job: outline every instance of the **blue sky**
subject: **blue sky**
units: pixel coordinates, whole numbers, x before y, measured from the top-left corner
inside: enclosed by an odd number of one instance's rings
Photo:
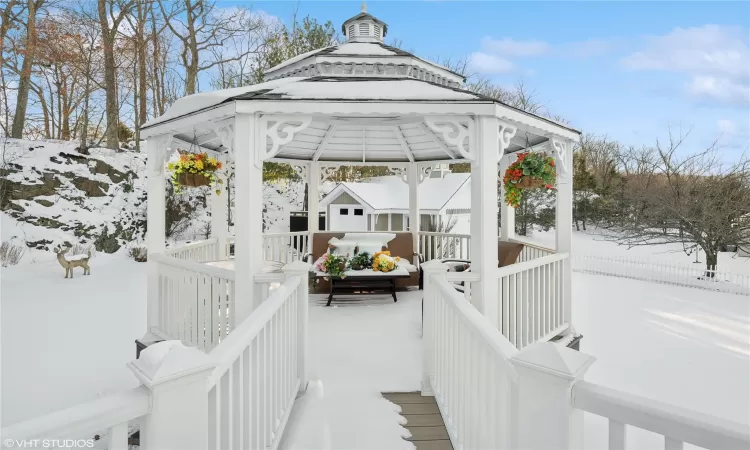
[[[653,144],[656,138],[665,138],[670,126],[676,131],[693,128],[685,150],[701,149],[721,135],[720,142],[729,160],[747,150],[750,133],[750,4],[740,2],[588,2],[369,1],[368,11],[389,25],[388,43],[394,38],[403,41],[402,47],[423,57],[471,57],[473,71],[489,77],[499,84],[511,86],[520,78],[554,114],[561,115],[582,131],[604,134],[631,145]],[[360,1],[319,2],[315,1],[287,2],[252,2],[252,9],[262,10],[288,23],[296,7],[301,18],[308,14],[322,21],[331,20],[338,29],[343,21],[359,12]]]

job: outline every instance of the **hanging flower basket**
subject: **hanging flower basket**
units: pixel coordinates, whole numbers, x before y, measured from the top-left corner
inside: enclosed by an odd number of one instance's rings
[[[217,195],[221,192],[218,186],[224,182],[217,176],[217,172],[222,169],[222,163],[204,153],[182,153],[177,161],[169,164],[168,169],[172,172],[171,181],[174,187],[176,193],[181,193],[184,187],[197,187],[208,186],[215,187]]]
[[[178,175],[177,179],[178,183],[182,186],[191,187],[196,187],[209,186],[211,183],[211,179],[207,176],[203,174],[193,173],[183,173]]]
[[[503,178],[503,182],[505,193],[505,202],[516,209],[520,204],[521,197],[524,189],[543,188],[555,190],[556,172],[554,159],[545,153],[536,153],[526,152],[518,155],[517,160],[507,168]]]

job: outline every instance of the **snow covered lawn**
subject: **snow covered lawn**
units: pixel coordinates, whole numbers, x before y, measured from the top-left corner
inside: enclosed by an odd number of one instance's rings
[[[129,260],[122,252],[114,255],[98,254],[90,260],[91,276],[83,276],[83,269],[75,268],[73,279],[64,279],[65,271],[55,259],[2,269],[0,295],[1,369],[2,427],[90,400],[101,394],[138,385],[138,381],[124,364],[135,357],[135,339],[141,337],[146,328],[146,265]]]
[[[596,356],[597,360],[586,376],[587,381],[743,423],[750,423],[750,301],[748,297],[604,276],[573,273],[573,320],[577,330],[584,335],[580,351]],[[605,420],[592,415],[586,415],[586,444],[589,449],[607,448],[607,425]],[[637,449],[663,448],[663,438],[653,434],[630,428],[628,436],[630,448]]]

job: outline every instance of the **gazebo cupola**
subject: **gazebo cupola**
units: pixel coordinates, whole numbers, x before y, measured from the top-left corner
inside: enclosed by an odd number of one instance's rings
[[[361,12],[357,15],[344,22],[342,26],[342,31],[346,37],[348,42],[382,42],[387,33],[387,24],[367,13],[367,4],[363,2],[361,8]]]

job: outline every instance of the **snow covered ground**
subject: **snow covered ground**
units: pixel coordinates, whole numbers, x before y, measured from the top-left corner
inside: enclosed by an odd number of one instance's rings
[[[750,423],[750,304],[746,297],[602,276],[575,273],[574,278],[574,324],[584,336],[581,350],[598,358],[586,380],[740,422]],[[73,280],[64,280],[64,270],[53,260],[2,269],[0,316],[2,347],[2,426],[95,398],[99,394],[135,386],[137,381],[124,364],[135,356],[134,340],[145,331],[145,266],[118,255],[97,254],[92,260],[92,276],[83,277],[79,268]],[[380,397],[379,392],[418,390],[421,367],[420,308],[421,292],[401,293],[397,304],[385,296],[325,309],[317,296],[311,306],[310,387],[295,409],[283,449],[387,449],[409,448],[397,407]],[[606,441],[606,421],[587,416],[586,448],[604,448]],[[661,448],[663,441],[658,436],[636,430],[629,432],[630,448],[642,449]]]
[[[139,385],[125,363],[135,357],[135,339],[141,337],[146,328],[146,264],[133,262],[122,251],[112,255],[98,253],[90,260],[91,276],[83,276],[83,270],[75,267],[73,279],[64,279],[65,271],[56,260],[47,260],[33,264],[29,263],[2,269],[0,284],[0,371],[1,425],[5,426],[93,399],[98,395]]]

